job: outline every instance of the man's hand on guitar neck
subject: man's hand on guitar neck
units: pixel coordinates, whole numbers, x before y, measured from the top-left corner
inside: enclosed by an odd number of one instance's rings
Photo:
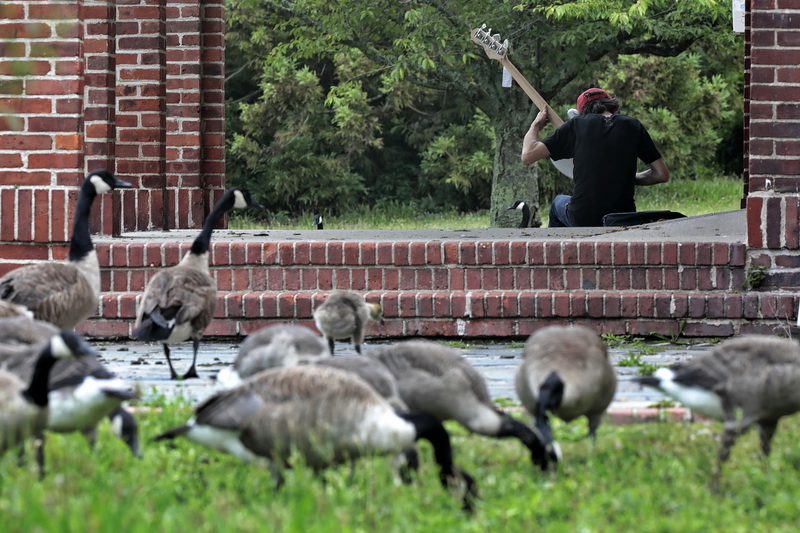
[[[529,164],[550,156],[549,151],[545,145],[537,140],[541,129],[549,122],[547,110],[549,106],[539,112],[530,127],[523,140],[521,159],[523,163]]]

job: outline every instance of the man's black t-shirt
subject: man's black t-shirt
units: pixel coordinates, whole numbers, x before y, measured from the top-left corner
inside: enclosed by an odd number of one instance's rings
[[[567,209],[571,219],[577,226],[601,226],[603,216],[609,213],[635,211],[634,194],[634,182],[638,159],[648,165],[662,157],[644,126],[636,119],[623,115],[606,116],[599,114],[579,115],[566,122],[551,135],[542,140],[547,147],[553,160],[574,158],[573,177],[574,181],[572,198]]]

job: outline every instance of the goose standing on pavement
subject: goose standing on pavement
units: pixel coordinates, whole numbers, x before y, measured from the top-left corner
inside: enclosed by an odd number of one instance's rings
[[[761,448],[765,459],[771,451],[771,442],[781,417],[800,411],[800,346],[796,341],[769,336],[749,335],[727,340],[687,362],[656,370],[652,375],[637,379],[640,383],[660,390],[691,409],[709,418],[724,422],[717,466],[712,477],[712,487],[718,483],[722,465],[728,458],[737,437],[754,425],[758,426]]]
[[[520,440],[530,452],[532,463],[545,471],[550,464],[558,459],[554,451],[545,449],[541,436],[533,429],[503,412],[492,402],[485,380],[461,355],[458,351],[429,341],[408,341],[374,349],[367,354],[382,362],[396,378],[401,398],[410,410],[430,413],[440,421],[455,420],[473,433],[500,438],[512,437]]]
[[[27,385],[13,373],[0,370],[0,453],[18,445],[28,438],[40,435],[47,426],[48,414],[48,383],[50,371],[58,359],[78,357],[96,354],[95,350],[77,333],[65,330],[54,336],[45,344],[36,359],[34,371]],[[44,464],[40,461],[40,475],[44,475]]]
[[[171,362],[169,344],[193,340],[193,358],[191,366],[181,379],[197,378],[196,361],[199,344],[205,329],[212,320],[216,305],[217,290],[215,280],[210,276],[209,261],[210,243],[213,229],[219,220],[229,211],[235,208],[260,207],[245,189],[235,187],[227,190],[206,218],[203,228],[179,264],[159,271],[148,283],[138,309],[132,338],[142,341],[161,341],[170,371],[170,377],[174,380],[179,378]]]
[[[320,230],[324,229],[324,227],[323,216],[320,214],[316,214],[313,219],[312,223],[312,227],[316,227],[314,228]]]
[[[429,440],[434,448],[435,458],[440,468],[440,481],[446,486],[456,483],[466,483],[465,507],[471,507],[475,491],[474,479],[453,464],[449,435],[439,421],[426,414],[397,413],[382,397],[360,379],[342,370],[314,365],[303,365],[294,367],[266,370],[247,380],[238,387],[219,392],[198,406],[192,419],[187,424],[168,430],[154,440],[174,439],[180,435],[211,448],[231,454],[244,461],[268,465],[280,482],[280,468],[287,465],[293,449],[300,453],[308,465],[316,471],[372,453],[398,453],[410,447],[420,438]]]
[[[105,418],[110,419],[112,430],[130,449],[137,456],[141,456],[138,439],[138,425],[134,417],[122,406],[123,402],[136,396],[133,388],[108,370],[95,356],[85,356],[78,359],[63,359],[56,362],[50,372],[48,384],[49,390],[47,430],[63,433],[77,431],[84,434],[94,447],[97,426]],[[0,319],[0,368],[15,374],[24,382],[30,381],[35,368],[36,357],[51,338],[59,331],[49,323],[24,317]]]
[[[616,375],[610,362],[605,344],[595,332],[583,326],[550,326],[539,330],[528,338],[523,350],[523,360],[516,374],[516,390],[520,400],[534,419],[535,425],[547,446],[558,447],[553,437],[548,412],[567,422],[585,415],[588,421],[589,433],[594,443],[597,429],[616,392]]]
[[[518,226],[520,228],[528,228],[530,225],[531,213],[530,208],[526,202],[521,200],[516,200],[513,204],[506,208],[506,210],[518,210],[522,212],[522,218]]]
[[[320,359],[332,357],[328,346],[322,338],[309,328],[296,325],[276,324],[261,329],[247,336],[241,345],[234,363],[230,366],[222,369],[217,376],[217,380],[224,386],[229,387],[237,386],[245,379],[263,370],[295,366],[301,364],[308,364]]]
[[[321,305],[315,310],[313,315],[318,328],[328,342],[330,353],[334,355],[334,341],[341,339],[350,339],[357,353],[361,354],[361,345],[364,341],[364,332],[367,321],[371,319],[384,323],[381,306],[376,303],[367,303],[363,296],[353,291],[338,290],[331,293]]]
[[[23,306],[31,311],[35,318],[52,323],[61,329],[72,329],[97,311],[100,294],[100,272],[98,259],[90,236],[89,221],[93,200],[99,195],[117,188],[129,188],[132,184],[118,179],[105,169],[89,173],[81,187],[77,202],[67,262],[43,262],[23,266],[11,271],[0,279],[0,298]]]

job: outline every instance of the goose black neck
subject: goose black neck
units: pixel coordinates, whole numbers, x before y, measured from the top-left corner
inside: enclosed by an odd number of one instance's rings
[[[546,445],[553,441],[553,436],[549,418],[547,413],[554,410],[560,406],[563,399],[564,387],[564,383],[554,370],[548,376],[541,384],[537,396],[537,401],[535,411],[535,425]]]
[[[46,407],[48,404],[48,394],[49,388],[48,384],[50,372],[56,361],[51,352],[49,344],[40,354],[36,361],[33,374],[28,388],[23,391],[24,397],[32,403],[40,407]]]
[[[453,465],[451,444],[449,434],[440,421],[430,414],[424,413],[398,413],[398,416],[413,424],[415,428],[416,436],[415,440],[423,439],[430,442],[434,450],[435,461],[440,468],[441,475],[447,477],[451,477],[455,474]]]
[[[518,227],[521,228],[527,228],[530,224],[531,212],[529,207],[526,202],[522,208],[522,219]]]
[[[225,194],[216,204],[205,220],[204,225],[200,233],[193,243],[191,250],[191,254],[200,255],[204,254],[209,251],[212,233],[214,228],[218,222],[234,205],[234,201],[233,195]]]
[[[71,261],[79,261],[94,249],[90,236],[89,221],[92,205],[97,193],[93,183],[89,180],[85,180],[79,194],[76,211],[74,216],[72,233],[68,258]]]
[[[549,460],[545,443],[542,438],[528,426],[506,414],[503,414],[503,422],[497,435],[500,438],[516,438],[522,442],[530,452],[532,462],[544,470],[547,466]]]

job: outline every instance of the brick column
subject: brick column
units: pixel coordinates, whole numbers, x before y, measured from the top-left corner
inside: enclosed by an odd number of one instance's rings
[[[66,240],[71,222],[69,188],[79,183],[82,170],[81,107],[80,87],[82,70],[78,5],[74,2],[41,2],[20,0],[0,3],[0,240],[33,243],[46,243]],[[4,259],[28,258],[28,253],[15,246]],[[31,256],[48,258],[47,252],[35,251]]]
[[[92,231],[114,235],[124,231],[170,228],[197,228],[224,187],[224,22],[222,0],[11,0],[0,3],[0,275],[24,260],[64,258],[79,185],[88,171],[106,167],[134,184],[134,188],[98,198],[91,222]]]
[[[206,199],[207,213],[224,191],[225,185],[225,94],[224,90],[225,64],[225,49],[224,0],[202,0],[202,15],[201,38],[202,42],[201,59],[202,72],[201,83],[202,95],[201,106],[202,118],[201,141],[202,157],[200,170],[203,182],[210,196]]]
[[[748,243],[754,263],[767,267],[770,271],[766,286],[784,288],[800,286],[800,134],[800,69],[797,59],[800,54],[800,4],[795,0],[752,0],[750,18],[749,96],[747,103],[749,130],[749,157],[748,161],[749,191],[747,202]]]
[[[117,75],[116,84],[117,106],[116,127],[117,172],[121,177],[134,183],[136,200],[123,206],[123,226],[126,230],[167,229],[163,202],[166,191],[166,8],[160,0],[120,0],[117,4]]]

